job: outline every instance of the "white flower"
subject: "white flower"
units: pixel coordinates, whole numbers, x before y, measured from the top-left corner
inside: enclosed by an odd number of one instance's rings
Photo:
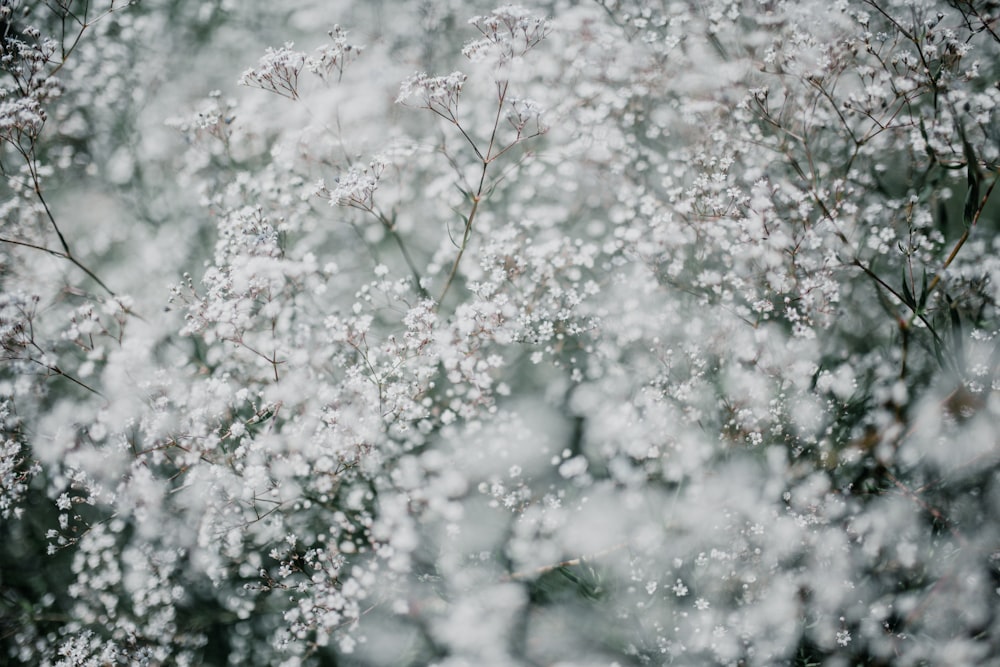
[[[454,116],[457,112],[458,97],[467,79],[466,75],[458,71],[454,71],[450,74],[443,76],[431,77],[421,71],[404,80],[401,85],[399,94],[396,99],[397,103],[405,104],[415,101],[418,106]]]
[[[46,120],[46,114],[35,97],[22,97],[0,103],[0,138],[17,144],[21,138],[34,139],[40,132]]]
[[[482,39],[468,43],[463,50],[464,55],[474,61],[484,60],[492,48],[498,66],[522,55],[535,46],[551,32],[551,26],[548,19],[536,16],[524,7],[516,5],[505,5],[494,10],[488,15],[474,17],[468,21],[484,35]]]
[[[337,184],[331,193],[331,205],[352,206],[369,209],[374,205],[373,196],[386,165],[380,158],[374,158],[367,167],[362,168],[352,167],[349,171],[337,178]]]
[[[512,97],[508,101],[507,118],[519,135],[523,133],[528,126],[533,126],[528,130],[534,134],[543,134],[547,129],[541,118],[544,112],[544,107],[532,99]]]
[[[338,73],[338,78],[342,76],[345,66],[354,60],[361,54],[363,48],[346,42],[348,33],[337,24],[328,34],[333,42],[317,48],[314,54],[305,59],[305,68],[323,78],[331,74],[335,69]]]
[[[306,62],[306,56],[303,52],[293,51],[293,42],[289,42],[277,49],[269,46],[255,68],[249,68],[242,75],[239,81],[241,85],[260,88],[291,99],[298,99],[298,77]]]

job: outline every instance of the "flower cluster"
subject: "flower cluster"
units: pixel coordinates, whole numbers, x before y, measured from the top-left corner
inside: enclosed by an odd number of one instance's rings
[[[221,91],[216,90],[211,92],[205,105],[198,111],[191,115],[168,119],[167,125],[175,128],[186,135],[189,141],[194,143],[202,139],[204,135],[215,137],[225,144],[229,141],[232,131],[232,124],[235,119],[234,111],[236,103],[230,100],[223,100]]]
[[[43,38],[37,28],[27,27],[19,34],[14,34],[8,29],[2,39],[3,45],[0,55],[0,69],[9,80],[0,85],[0,141],[24,152],[30,152],[47,119],[46,105],[59,97],[61,90],[58,80],[48,73],[55,65],[57,45],[52,39]]]
[[[28,458],[27,449],[17,433],[17,418],[12,412],[12,406],[8,397],[0,405],[0,417],[4,439],[0,449],[0,519],[6,520],[19,518],[24,515],[25,509],[21,504],[28,491],[28,486],[32,478],[40,472],[40,465]]]
[[[336,186],[331,192],[322,181],[317,185],[317,193],[321,196],[330,200],[331,205],[346,206],[351,206],[367,210],[372,210],[374,206],[374,194],[378,187],[380,179],[386,167],[386,163],[379,157],[370,162],[368,166],[363,168],[353,167],[335,179]]]
[[[46,113],[36,98],[17,98],[13,100],[0,103],[0,138],[13,145],[20,145],[28,143],[37,138],[41,131],[46,119]]]
[[[404,80],[400,87],[396,102],[402,104],[415,103],[417,106],[430,109],[453,118],[458,114],[458,98],[467,80],[467,76],[459,71],[455,71],[448,75],[432,77],[424,73],[416,73]]]
[[[528,134],[537,135],[545,133],[548,129],[542,119],[545,110],[540,104],[531,99],[509,98],[508,103],[508,120],[520,138],[528,129]]]
[[[325,80],[329,76],[336,70],[338,81],[342,78],[345,67],[353,61],[361,54],[363,47],[351,44],[347,40],[348,32],[337,25],[328,34],[332,42],[318,47],[312,56],[293,49],[294,43],[289,41],[279,48],[268,47],[256,66],[245,70],[238,81],[242,85],[259,88],[296,101],[299,97],[299,77],[304,69]]]
[[[0,662],[46,665],[127,664],[425,665],[622,664],[992,664],[1000,650],[996,604],[1000,389],[1000,240],[996,237],[1000,42],[989,6],[931,0],[654,3],[632,0],[550,4],[552,18],[509,4],[464,21],[457,2],[341,3],[340,10],[369,41],[363,58],[339,25],[314,53],[272,47],[241,82],[283,96],[202,94],[240,71],[221,54],[238,52],[248,37],[307,42],[331,17],[317,2],[136,4],[0,3],[0,131],[4,179],[0,265],[0,552],[0,599]],[[312,74],[329,86],[300,85]]]
[[[473,61],[491,58],[500,66],[516,58],[520,58],[537,45],[552,31],[549,19],[539,17],[526,8],[516,5],[506,5],[493,10],[490,14],[469,19],[468,23],[473,26],[483,35],[482,39],[470,42],[463,48],[463,54]]]
[[[332,43],[317,48],[314,54],[306,59],[305,65],[308,70],[322,77],[329,76],[336,69],[339,78],[343,76],[344,68],[361,54],[363,47],[350,44],[347,40],[348,32],[338,25],[328,33]]]
[[[306,65],[306,54],[293,50],[294,43],[289,42],[278,48],[268,47],[256,66],[245,70],[238,81],[241,85],[259,88],[292,99],[298,99],[299,95],[298,86],[300,73]]]

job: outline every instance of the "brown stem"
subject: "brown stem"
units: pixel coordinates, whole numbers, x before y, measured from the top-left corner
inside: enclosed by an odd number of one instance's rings
[[[452,266],[443,289],[438,299],[438,304],[442,303],[452,284],[456,275],[461,260],[465,251],[471,234],[472,226],[481,199],[478,193],[473,199],[473,205],[465,225],[462,242],[455,260]],[[484,174],[486,165],[484,163]]]
[[[953,248],[941,269],[934,277],[928,286],[927,291],[928,296],[937,287],[941,280],[941,277],[955,259],[957,255],[968,239],[972,229],[976,224],[997,182],[997,178],[995,178],[982,198],[970,224]]]
[[[472,198],[472,207],[467,218],[459,251],[449,273],[437,303],[442,303],[450,288],[457,274],[458,268],[468,244],[473,224],[479,205],[483,198],[487,173],[489,165],[497,156],[491,155],[495,143],[505,98],[508,89],[509,81],[497,82],[498,106],[487,149],[484,155],[473,145],[482,161],[482,168],[476,194]]]

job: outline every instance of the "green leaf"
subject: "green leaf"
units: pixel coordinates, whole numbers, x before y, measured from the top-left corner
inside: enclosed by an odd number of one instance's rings
[[[943,231],[947,231],[949,218],[947,207],[945,200],[939,198],[936,202],[936,206],[937,212],[936,219],[938,227]]]
[[[901,268],[902,274],[902,295],[904,303],[913,310],[916,310],[916,302],[909,286],[907,279],[905,267]]]
[[[946,368],[947,366],[941,341],[939,337],[935,336],[932,338],[933,346],[933,352],[937,361],[942,368]]]
[[[951,323],[952,342],[954,347],[956,360],[960,369],[965,366],[964,362],[965,358],[964,351],[964,337],[962,329],[962,324],[960,315],[951,297],[946,294],[945,297],[948,304]]]
[[[963,138],[963,144],[967,161],[967,173],[968,187],[965,202],[963,217],[963,221],[966,227],[971,227],[975,222],[980,200],[980,186],[981,178],[979,173],[978,164],[974,151],[970,144]]]
[[[928,283],[926,267],[924,267],[922,275],[922,283],[921,294],[918,302],[917,311],[922,313],[925,309],[929,294],[928,289]]]
[[[931,146],[931,142],[929,138],[923,118],[921,117],[919,121],[919,131],[924,141],[925,151],[932,160],[937,159]]]

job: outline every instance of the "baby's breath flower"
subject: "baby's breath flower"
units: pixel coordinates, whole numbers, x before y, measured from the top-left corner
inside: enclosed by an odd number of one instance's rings
[[[307,57],[304,53],[293,50],[294,43],[288,42],[283,46],[278,48],[268,47],[256,67],[245,70],[238,82],[242,85],[259,88],[292,99],[298,99],[298,77],[306,63]]]
[[[16,99],[0,101],[0,139],[19,146],[23,141],[33,141],[40,133],[48,116],[36,97],[17,97]]]
[[[329,193],[330,205],[351,206],[370,210],[374,205],[373,197],[386,166],[386,162],[377,157],[371,161],[367,167],[353,167],[336,179],[336,186]],[[325,190],[325,184],[321,187]]]
[[[347,40],[348,32],[337,25],[328,34],[332,41],[328,44],[318,47],[312,56],[306,57],[305,64],[306,69],[322,78],[329,76],[333,71],[337,72],[338,79],[343,76],[344,68],[361,54],[363,47],[350,44]]]
[[[533,99],[512,97],[507,100],[508,107],[507,116],[509,121],[519,135],[523,134],[527,128],[530,134],[543,134],[547,129],[542,119],[545,109]]]
[[[536,16],[530,10],[518,5],[505,5],[494,10],[489,14],[472,18],[468,22],[481,32],[484,38],[468,43],[463,49],[463,54],[474,61],[485,59],[491,51],[499,66],[521,56],[542,41],[552,30],[548,19]]]
[[[458,106],[458,98],[468,76],[458,71],[444,76],[431,77],[424,73],[416,73],[402,82],[396,102],[402,104],[414,104],[419,107],[433,110],[452,117],[457,116]]]

